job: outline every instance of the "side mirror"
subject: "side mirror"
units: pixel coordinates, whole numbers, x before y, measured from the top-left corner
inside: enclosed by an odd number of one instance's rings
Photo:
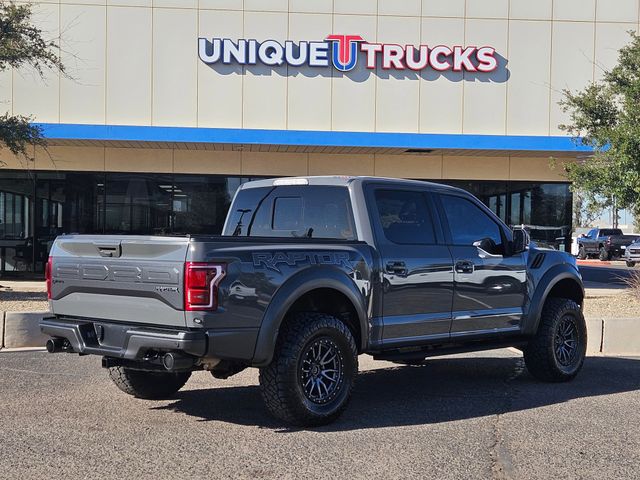
[[[473,243],[473,246],[478,248],[490,254],[495,254],[496,250],[496,245],[493,239],[489,238],[484,238],[484,239],[477,241]]]
[[[521,228],[513,229],[513,237],[512,250],[513,254],[523,253],[528,247],[530,242],[530,238],[529,234],[525,229]]]

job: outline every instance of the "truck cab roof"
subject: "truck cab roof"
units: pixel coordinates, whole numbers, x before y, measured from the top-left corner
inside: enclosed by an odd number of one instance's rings
[[[447,191],[468,194],[465,190],[450,186],[427,181],[402,179],[396,178],[369,176],[300,176],[296,177],[286,177],[274,178],[251,181],[243,184],[240,189],[245,189],[284,186],[302,186],[306,185],[315,186],[342,186],[347,187],[355,183],[365,184],[370,183],[387,184],[391,187],[416,186],[433,190]]]

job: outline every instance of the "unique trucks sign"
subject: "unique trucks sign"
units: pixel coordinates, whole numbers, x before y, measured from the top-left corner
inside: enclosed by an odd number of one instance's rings
[[[283,44],[275,40],[267,40],[260,42],[254,39],[240,39],[236,41],[218,38],[199,38],[198,43],[199,58],[206,64],[227,64],[254,65],[261,64],[275,67],[283,65],[295,66],[328,67],[332,64],[334,68],[341,72],[353,71],[357,64],[360,52],[364,56],[366,69],[388,69],[403,70],[407,69],[418,71],[428,68],[439,71],[493,72],[498,66],[495,49],[489,46],[458,46],[398,45],[366,42],[360,35],[330,35],[323,41],[287,41]]]

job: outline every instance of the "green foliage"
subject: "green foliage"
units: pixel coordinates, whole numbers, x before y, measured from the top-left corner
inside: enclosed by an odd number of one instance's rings
[[[583,144],[594,148],[594,157],[566,166],[567,176],[574,184],[574,190],[580,192],[588,205],[595,209],[609,207],[614,201],[618,209],[628,208],[632,210],[635,216],[640,215],[640,38],[633,32],[629,32],[632,41],[619,51],[618,63],[611,71],[605,72],[602,81],[591,84],[577,94],[566,90],[561,105],[564,111],[569,113],[570,123],[559,127],[578,139]]]
[[[31,67],[42,77],[46,69],[54,69],[64,72],[64,67],[59,58],[58,47],[54,41],[48,41],[44,39],[42,31],[31,24],[32,16],[32,8],[30,4],[16,4],[12,2],[0,2],[0,72],[10,68]],[[36,145],[45,146],[45,141],[41,129],[30,124],[32,117],[19,115],[15,116],[6,113],[0,117],[0,141],[15,155],[31,159],[30,146]]]

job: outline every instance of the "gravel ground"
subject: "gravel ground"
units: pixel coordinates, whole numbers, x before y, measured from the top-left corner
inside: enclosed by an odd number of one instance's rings
[[[584,309],[585,317],[590,318],[640,318],[640,302],[637,297],[633,296],[629,293],[622,291],[621,293],[607,296],[593,297],[587,293],[587,297],[584,303]]]
[[[306,430],[287,428],[266,414],[257,385],[257,371],[251,368],[227,380],[214,380],[205,372],[196,372],[174,399],[153,402],[135,399],[120,392],[108,379],[99,358],[39,352],[0,354],[0,478],[15,479],[124,478],[155,479],[200,478],[223,479],[396,479],[400,478],[467,479],[640,479],[640,359],[588,357],[580,375],[571,383],[548,384],[535,381],[523,367],[522,356],[507,349],[426,361],[423,367],[402,367],[360,356],[360,372],[351,404],[342,417],[330,426]]]
[[[44,282],[4,282],[0,281],[0,311],[49,311],[49,306],[46,295],[46,288]]]

